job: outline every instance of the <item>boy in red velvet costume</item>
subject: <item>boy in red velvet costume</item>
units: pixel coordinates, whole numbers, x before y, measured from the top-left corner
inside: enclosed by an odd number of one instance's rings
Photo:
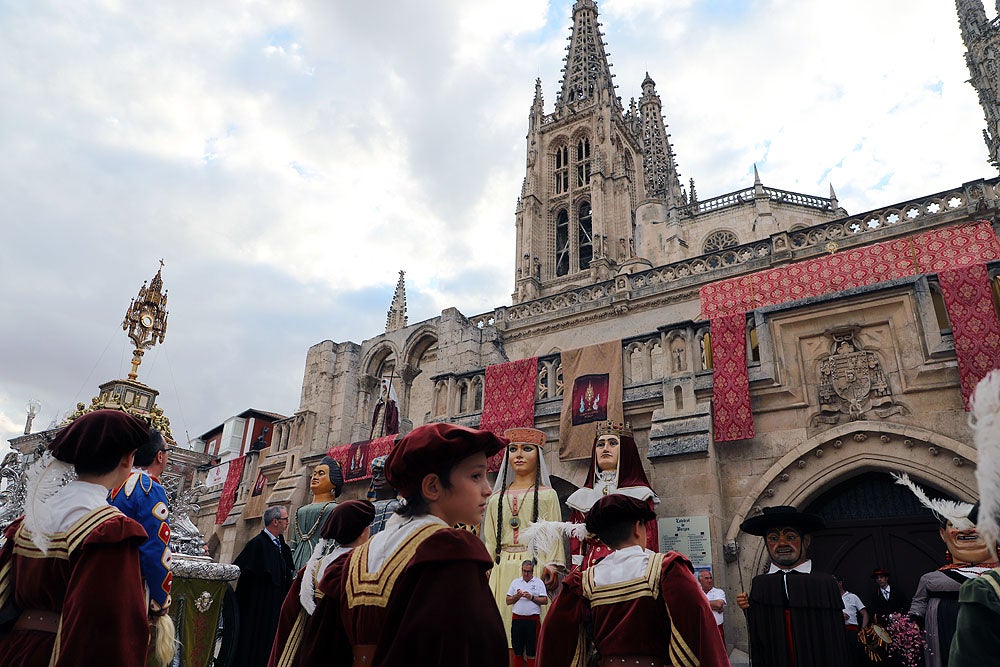
[[[430,665],[505,667],[508,661],[506,634],[486,576],[494,561],[479,538],[471,532],[451,528],[457,524],[478,524],[492,491],[487,478],[487,459],[507,445],[506,440],[487,432],[437,422],[414,429],[397,443],[386,463],[386,478],[404,499],[403,505],[376,536],[326,571],[318,589],[322,595],[303,645],[302,664],[333,666],[359,664],[387,667]]]
[[[539,667],[584,666],[590,639],[601,657],[601,665],[634,665],[640,667],[663,667],[671,665],[729,666],[729,662],[713,615],[688,558],[676,552],[656,553],[646,549],[646,522],[656,517],[646,501],[621,494],[610,494],[595,502],[587,517],[586,528],[614,551],[586,570],[574,569],[565,580],[542,626],[538,662]],[[584,624],[589,619],[592,632],[585,631]]]

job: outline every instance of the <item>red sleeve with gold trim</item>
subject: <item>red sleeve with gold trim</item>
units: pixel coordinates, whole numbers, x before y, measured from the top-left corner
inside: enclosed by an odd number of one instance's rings
[[[664,555],[660,581],[661,597],[666,606],[671,623],[670,652],[671,663],[678,667],[729,667],[730,663],[714,617],[705,595],[693,574],[694,570],[689,560],[679,553],[671,551]]]
[[[145,538],[145,533],[139,524],[117,513],[99,524],[70,555],[72,570],[63,607],[53,663],[54,667],[77,667],[83,661],[104,667],[133,667],[144,664],[149,640],[149,626],[139,558],[138,546]]]
[[[587,606],[582,594],[581,569],[574,569],[565,579],[559,592],[547,613],[540,632],[537,663],[539,667],[567,667],[581,665],[586,654],[587,642],[583,630]]]

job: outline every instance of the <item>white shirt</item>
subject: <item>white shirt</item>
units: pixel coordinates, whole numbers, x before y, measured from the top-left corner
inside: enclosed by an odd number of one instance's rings
[[[780,572],[788,573],[789,572],[797,572],[807,574],[811,574],[811,559],[808,559],[793,568],[781,568],[772,562],[768,571],[768,575]],[[784,587],[786,596],[788,595],[787,578],[783,578]]]
[[[890,596],[891,592],[891,585],[886,585],[886,587],[880,589],[880,591],[884,599],[884,600],[888,600]]]
[[[721,589],[713,587],[706,594],[708,601],[721,600],[725,603],[726,599],[725,592]],[[713,608],[712,612],[715,618],[717,625],[722,625],[724,621],[724,616],[723,612],[716,612]]]
[[[600,586],[612,585],[645,577],[649,559],[655,553],[644,548],[640,545],[634,545],[614,551],[598,563],[592,566],[595,585]]]
[[[547,592],[544,584],[538,577],[534,577],[529,581],[525,581],[523,577],[519,577],[512,582],[508,588],[507,595],[510,596],[523,591],[529,591],[534,597],[541,596],[546,596]],[[521,616],[540,615],[541,611],[541,606],[531,600],[520,598],[513,603],[512,612]]]
[[[859,625],[858,616],[860,610],[866,607],[859,598],[854,594],[850,592],[845,592],[842,596],[844,607],[844,612],[849,615],[845,620],[845,625]]]

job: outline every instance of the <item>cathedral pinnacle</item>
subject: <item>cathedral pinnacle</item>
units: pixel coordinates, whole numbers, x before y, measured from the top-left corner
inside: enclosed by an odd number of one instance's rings
[[[405,271],[400,270],[398,280],[390,308],[387,315],[386,330],[387,333],[407,326],[406,302],[404,278]]]
[[[639,103],[640,125],[640,132],[643,148],[643,168],[646,179],[646,197],[663,199],[669,207],[681,207],[683,203],[683,194],[676,163],[663,117],[660,99],[655,89],[655,83],[647,72],[642,85],[643,93]]]
[[[971,76],[969,81],[976,91],[983,109],[987,125],[983,131],[984,139],[989,152],[989,161],[995,167],[1000,168],[1000,82],[997,77],[995,54],[1000,47],[1000,20],[988,21],[982,0],[956,0],[956,7],[963,41],[967,50],[966,60]],[[1000,0],[997,9],[1000,13]]]
[[[614,76],[611,72],[599,23],[597,6],[595,0],[577,0],[573,7],[573,23],[562,74],[561,89],[556,102],[557,110],[567,104],[598,99],[602,92],[606,92],[612,104],[618,104],[612,81]]]

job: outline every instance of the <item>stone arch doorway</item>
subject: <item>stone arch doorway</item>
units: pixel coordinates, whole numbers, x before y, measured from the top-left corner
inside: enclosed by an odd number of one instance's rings
[[[826,520],[827,529],[814,535],[811,553],[815,568],[820,571],[838,574],[844,578],[845,586],[869,605],[875,590],[870,574],[875,567],[885,568],[892,574],[891,583],[911,598],[921,575],[944,565],[944,547],[938,532],[938,524],[932,513],[920,504],[909,490],[895,483],[887,473],[864,472],[844,480],[809,503],[803,510],[818,514]],[[946,492],[925,485],[930,496],[951,497]]]

